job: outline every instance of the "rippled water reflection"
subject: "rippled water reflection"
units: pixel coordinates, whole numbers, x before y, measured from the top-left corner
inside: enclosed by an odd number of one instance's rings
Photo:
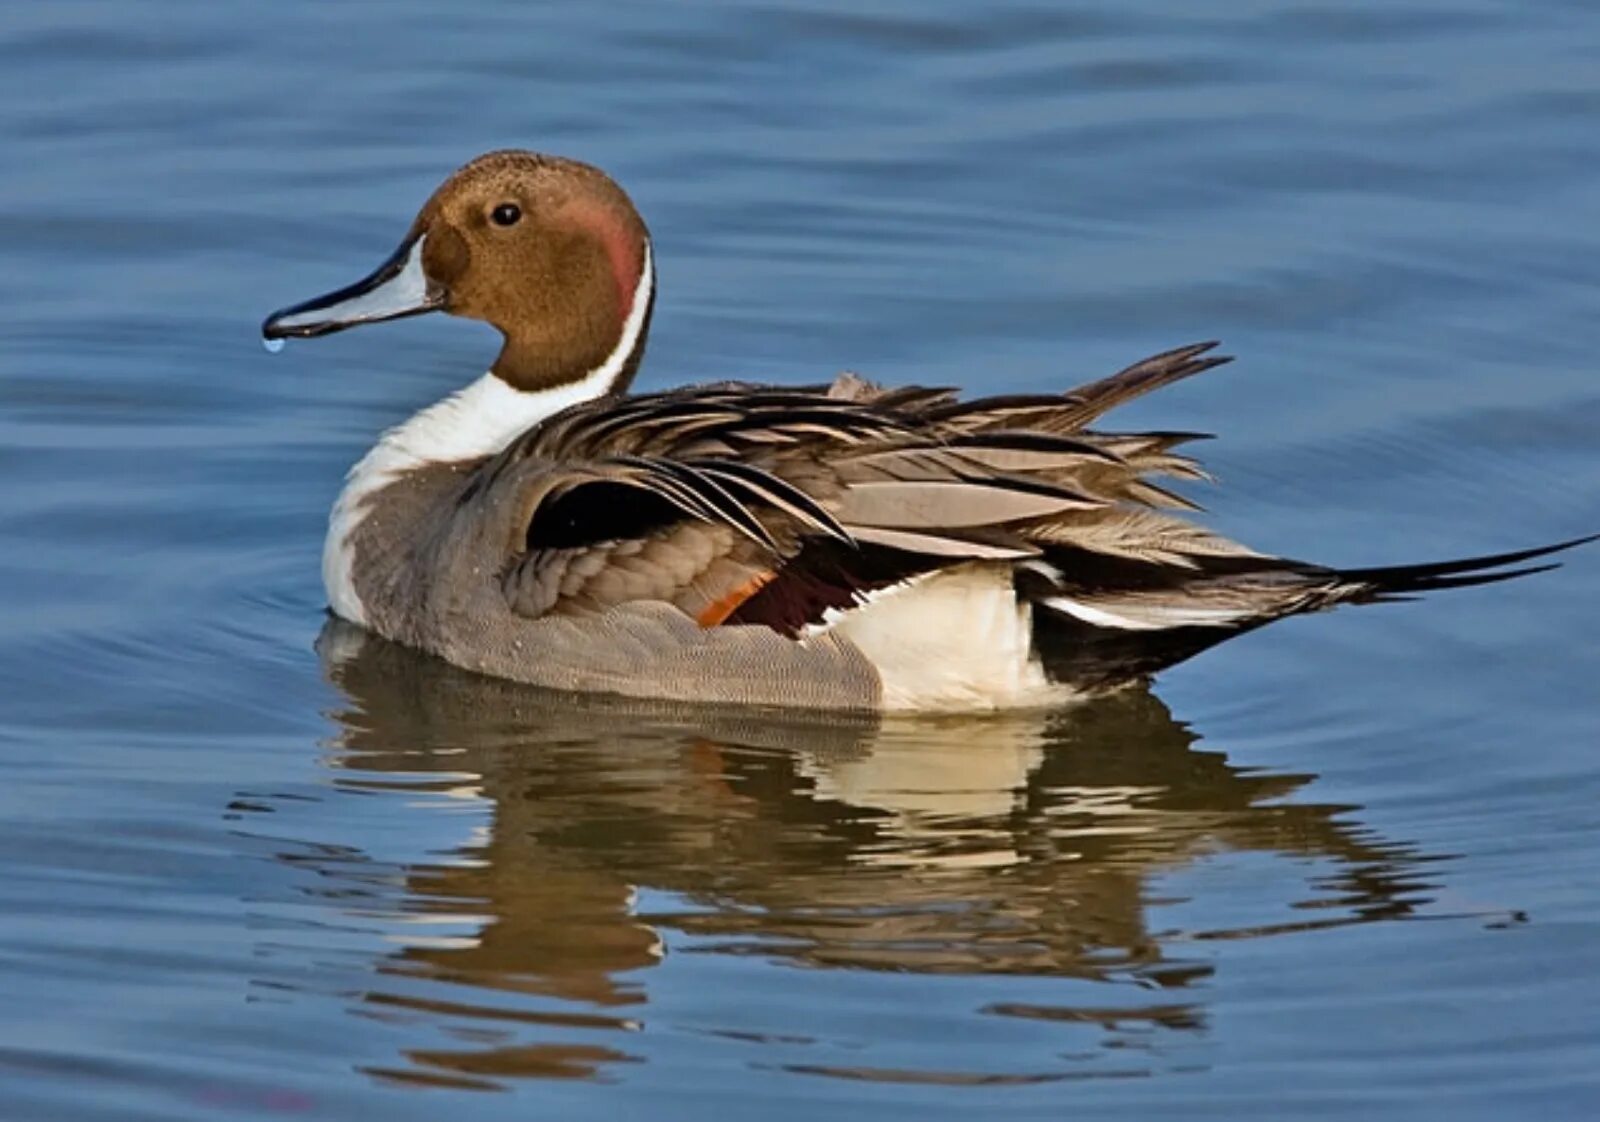
[[[1431,914],[1434,855],[1362,825],[1357,808],[1292,797],[1315,776],[1250,772],[1210,749],[1143,690],[1056,714],[825,723],[777,713],[697,711],[575,699],[477,677],[334,623],[320,637],[324,668],[343,696],[328,764],[336,772],[333,795],[401,800],[412,814],[458,822],[447,844],[404,864],[351,845],[292,846],[274,855],[297,870],[313,905],[395,945],[341,984],[351,1016],[407,1026],[412,1045],[363,1069],[382,1079],[489,1089],[511,1079],[605,1077],[613,1067],[662,1057],[657,1033],[703,1036],[709,1055],[760,1045],[749,1062],[799,1073],[895,1083],[997,1084],[1137,1076],[1206,1066],[1210,980],[1217,968],[1205,945]],[[958,1034],[927,1050],[879,1040],[863,1024],[882,1014],[861,1002],[877,987],[858,972],[961,978]],[[1227,854],[1287,859],[1300,871],[1266,897],[1204,900],[1197,921],[1184,913],[1204,886],[1174,887],[1173,873]],[[275,811],[274,831],[304,811],[292,800],[243,794],[233,807],[243,835],[268,843],[254,815]],[[803,968],[767,978],[765,994],[742,990],[740,959]],[[1019,1020],[1036,1026],[1037,1042],[1018,1050]],[[1480,923],[1515,922],[1510,914],[1483,912]],[[851,995],[840,1008],[820,996]]]

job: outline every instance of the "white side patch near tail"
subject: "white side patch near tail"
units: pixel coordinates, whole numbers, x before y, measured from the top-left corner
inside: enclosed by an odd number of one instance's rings
[[[1227,626],[1250,618],[1251,613],[1235,609],[1180,605],[1138,604],[1095,605],[1063,596],[1054,596],[1040,600],[1042,606],[1074,617],[1093,626],[1134,631],[1156,631],[1189,626]]]
[[[979,564],[950,569],[882,590],[854,609],[830,611],[821,628],[851,642],[874,666],[881,677],[884,710],[930,709],[963,710],[1014,707],[1060,701],[1069,692],[1049,680],[1033,649],[1032,607],[1016,597],[1009,572],[1004,566]]]

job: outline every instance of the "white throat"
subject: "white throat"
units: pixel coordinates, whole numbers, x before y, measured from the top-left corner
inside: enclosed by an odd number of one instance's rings
[[[650,244],[646,242],[632,305],[617,345],[601,364],[577,380],[539,391],[518,391],[491,372],[385,432],[374,447],[352,468],[331,514],[323,557],[323,578],[331,609],[342,618],[365,625],[365,612],[353,583],[353,562],[349,538],[371,508],[370,499],[386,485],[408,471],[430,464],[479,459],[499,452],[520,435],[563,409],[602,396],[615,384],[640,343],[653,292],[654,274]]]

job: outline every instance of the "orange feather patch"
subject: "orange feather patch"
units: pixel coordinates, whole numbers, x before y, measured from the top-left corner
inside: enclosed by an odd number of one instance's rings
[[[727,620],[740,606],[773,580],[778,575],[770,570],[759,574],[722,597],[714,601],[701,611],[696,618],[699,625],[706,629],[718,626]]]

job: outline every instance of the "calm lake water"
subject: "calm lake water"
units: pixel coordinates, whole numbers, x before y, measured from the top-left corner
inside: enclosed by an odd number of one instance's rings
[[[437,179],[482,149],[517,144],[580,157],[613,170],[652,223],[663,281],[644,387],[729,377],[812,382],[848,365],[880,379],[1038,392],[1102,374],[1160,348],[1218,336],[1241,361],[1119,414],[1119,423],[1215,431],[1211,523],[1258,546],[1344,564],[1415,560],[1531,545],[1600,528],[1600,10],[1590,3],[1453,0],[1192,3],[812,3],[784,4],[10,3],[0,21],[0,854],[0,1119],[21,1120],[825,1118],[1592,1119],[1600,1102],[1600,548],[1577,552],[1559,573],[1408,605],[1293,621],[1222,647],[1138,693],[1051,715],[866,724],[618,706],[488,683],[324,622],[318,556],[340,476],[381,429],[481,371],[495,345],[484,327],[430,317],[264,354],[255,333],[265,311],[355,279],[388,253]]]

